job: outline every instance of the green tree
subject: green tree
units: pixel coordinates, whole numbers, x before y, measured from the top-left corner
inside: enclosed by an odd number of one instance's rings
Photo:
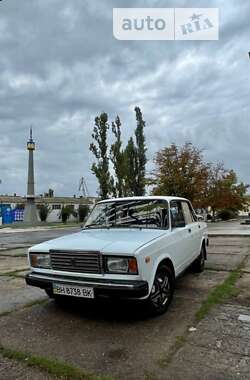
[[[79,222],[83,222],[88,214],[89,210],[89,206],[87,205],[79,205],[78,212],[78,216]]]
[[[210,164],[205,163],[202,156],[202,151],[196,148],[190,143],[186,143],[181,147],[177,147],[175,143],[157,152],[154,161],[156,167],[152,174],[153,174],[150,182],[153,186],[153,195],[164,195],[179,196],[187,198],[193,202],[194,206],[200,208],[208,206],[207,200],[208,182],[210,170]]]
[[[143,119],[142,113],[139,107],[135,107],[135,109],[137,125],[135,132],[136,142],[136,168],[135,166],[136,174],[136,179],[135,177],[136,185],[136,190],[134,195],[139,195],[137,196],[144,195],[145,193],[145,188],[146,180],[145,182],[146,166],[146,161],[147,163],[146,154],[147,149],[146,148],[144,130],[145,126],[145,122]]]
[[[112,124],[112,130],[115,140],[110,149],[110,159],[113,164],[116,180],[114,183],[111,179],[111,183],[113,190],[113,196],[117,196],[122,197],[126,195],[125,181],[126,171],[126,164],[125,153],[122,149],[121,130],[121,122],[119,116],[117,116],[115,121]]]
[[[74,210],[74,206],[70,205],[65,205],[67,206],[63,206],[61,210],[60,218],[61,218],[63,223],[67,223],[68,220],[71,214],[72,215],[75,217],[77,216]]]
[[[208,198],[208,202],[214,216],[217,211],[221,211],[227,209],[236,212],[243,209],[246,205],[246,199],[245,195],[249,186],[243,183],[237,183],[237,177],[236,173],[232,170],[226,170],[223,165],[224,164],[220,163],[211,167],[209,179]]]
[[[141,111],[139,107],[135,107],[137,125],[135,131],[135,141],[131,136],[124,150],[122,147],[121,128],[121,122],[118,115],[112,125],[112,132],[114,137],[114,141],[111,145],[108,157],[108,131],[109,127],[108,122],[108,115],[103,113],[95,119],[95,124],[92,135],[93,140],[90,146],[90,150],[94,155],[97,161],[93,164],[91,168],[99,183],[100,187],[100,194],[101,198],[106,198],[110,195],[122,197],[122,196],[133,195],[139,196],[145,194],[145,188],[146,182],[145,178],[146,166],[146,149],[144,132],[145,124]],[[109,158],[113,166],[114,171],[114,175],[110,175]]]
[[[89,149],[94,155],[98,163],[93,163],[91,169],[95,175],[99,183],[100,191],[100,198],[104,199],[109,197],[111,186],[111,179],[109,169],[108,147],[107,138],[107,133],[109,128],[108,119],[108,115],[105,113],[103,113],[95,118],[95,124],[92,135],[93,141],[90,145]]]
[[[125,192],[127,196],[131,196],[138,195],[137,192],[137,184],[136,180],[137,172],[137,153],[133,138],[131,137],[130,137],[124,153],[124,161],[126,165],[125,180]]]

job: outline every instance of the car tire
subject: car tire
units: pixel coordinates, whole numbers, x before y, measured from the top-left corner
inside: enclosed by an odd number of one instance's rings
[[[172,271],[166,264],[161,264],[158,268],[156,272],[153,285],[147,302],[150,314],[154,315],[158,315],[162,314],[166,312],[171,302],[173,297],[174,287],[174,276]]]
[[[200,273],[204,271],[205,265],[205,260],[206,254],[204,245],[202,245],[201,249],[200,254],[197,259],[193,262],[192,267],[193,271],[197,273]]]

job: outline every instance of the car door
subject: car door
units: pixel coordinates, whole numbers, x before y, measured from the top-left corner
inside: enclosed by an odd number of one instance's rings
[[[190,256],[190,264],[194,259],[199,254],[200,246],[200,227],[192,211],[192,209],[188,201],[181,201],[185,221],[188,232],[188,244],[190,248],[191,251]]]
[[[181,273],[184,270],[188,263],[192,254],[192,248],[190,245],[190,234],[188,225],[186,225],[185,219],[182,206],[181,201],[177,200],[172,200],[170,203],[171,232],[171,236],[172,244],[171,243],[173,261],[175,261],[176,273],[177,274]]]

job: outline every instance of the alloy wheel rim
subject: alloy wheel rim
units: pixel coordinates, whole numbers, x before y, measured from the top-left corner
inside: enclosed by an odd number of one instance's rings
[[[167,302],[169,299],[171,292],[171,290],[169,278],[167,274],[162,272],[158,274],[156,274],[156,275],[152,289],[151,294],[151,300],[156,307],[164,306]]]

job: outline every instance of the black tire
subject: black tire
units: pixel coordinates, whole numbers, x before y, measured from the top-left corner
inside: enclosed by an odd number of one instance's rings
[[[197,259],[193,262],[192,267],[193,271],[197,273],[200,273],[204,271],[205,265],[205,260],[206,254],[204,245],[202,245],[201,249],[200,254]]]
[[[153,315],[158,315],[162,314],[166,312],[171,302],[173,297],[174,287],[174,276],[171,269],[165,264],[160,264],[157,270],[154,281],[152,289],[149,297],[147,301],[150,313]]]

